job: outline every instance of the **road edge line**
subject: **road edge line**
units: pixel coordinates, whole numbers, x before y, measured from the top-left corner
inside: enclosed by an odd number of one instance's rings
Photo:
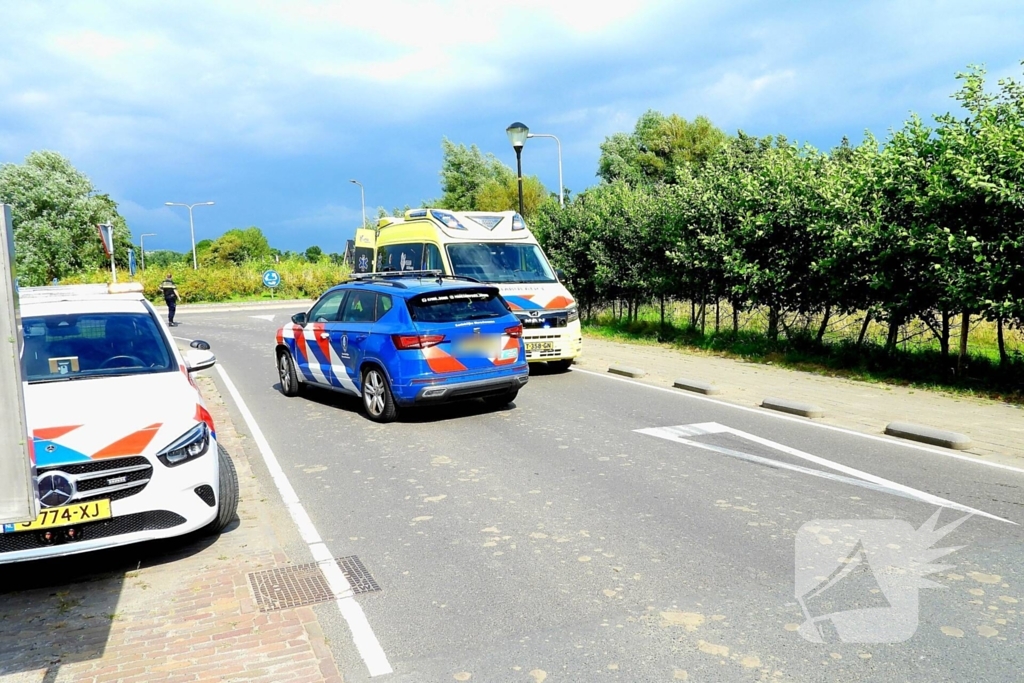
[[[359,603],[353,598],[351,586],[332,557],[272,450],[270,445],[238,390],[222,366],[218,363],[215,367],[244,420],[291,517],[314,559],[320,567],[333,593],[337,596],[336,603],[351,632],[352,639],[372,678],[394,672]]]

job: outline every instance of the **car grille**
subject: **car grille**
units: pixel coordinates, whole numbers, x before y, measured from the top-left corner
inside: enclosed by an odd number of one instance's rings
[[[60,471],[72,476],[76,481],[77,493],[69,502],[85,502],[101,499],[118,500],[137,494],[145,488],[151,478],[153,466],[144,456],[134,456],[91,461],[89,462],[42,467],[38,469],[38,476],[51,471]]]
[[[173,512],[161,510],[130,514],[101,521],[83,524],[76,527],[82,531],[78,541],[95,539],[144,531],[172,528],[186,522],[185,518]],[[40,538],[40,531],[27,531],[0,535],[0,553],[32,549],[47,545]],[[59,532],[60,528],[54,530]]]

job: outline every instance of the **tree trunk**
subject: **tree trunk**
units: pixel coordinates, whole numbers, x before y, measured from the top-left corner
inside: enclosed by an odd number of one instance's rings
[[[823,319],[818,331],[816,339],[819,344],[822,343],[824,335],[827,329],[830,318],[831,310],[831,306],[826,306]]]
[[[777,310],[774,306],[769,306],[769,315],[767,335],[771,341],[776,341],[778,337],[779,314]]]
[[[704,296],[701,303],[700,310],[700,322],[701,336],[704,337],[706,330],[706,316],[707,300],[706,296]]]
[[[1004,367],[1008,364],[1009,360],[1005,347],[1004,334],[1003,317],[1000,315],[997,319],[997,337],[1000,362],[1000,366]]]
[[[733,335],[737,337],[739,326],[738,320],[739,312],[739,307],[737,302],[733,301],[732,304],[732,315]]]
[[[696,328],[696,305],[695,300],[691,299],[691,305],[690,328]]]
[[[857,344],[858,346],[862,346],[869,325],[872,318],[872,312],[869,310],[866,314],[858,337]]]
[[[720,331],[720,298],[716,297],[715,310],[715,332],[717,335]]]
[[[895,353],[896,347],[898,340],[899,329],[902,323],[902,315],[898,315],[894,313],[890,319],[885,349],[887,353],[891,354]]]
[[[949,354],[950,324],[950,313],[947,309],[943,309],[942,312],[940,344],[940,349],[943,360],[948,362]]]
[[[957,377],[962,379],[965,375],[966,371],[966,361],[968,342],[970,315],[970,311],[964,310],[962,315],[959,350],[956,373]]]

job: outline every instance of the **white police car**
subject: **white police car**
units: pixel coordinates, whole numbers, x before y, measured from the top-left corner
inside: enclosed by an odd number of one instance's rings
[[[182,356],[161,319],[144,297],[139,283],[123,285],[79,285],[20,289],[21,324],[24,337],[21,356],[26,404],[41,512],[34,521],[0,526],[0,563],[71,554],[142,541],[177,536],[203,528],[219,533],[235,518],[239,487],[231,459],[217,445],[214,423],[189,373],[213,366],[215,358],[204,341]]]

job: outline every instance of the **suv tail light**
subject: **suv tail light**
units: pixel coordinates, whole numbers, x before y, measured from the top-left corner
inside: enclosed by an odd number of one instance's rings
[[[422,349],[437,345],[444,341],[444,335],[405,335],[398,334],[390,336],[397,350]]]
[[[517,325],[505,328],[504,333],[509,336],[515,338],[521,338],[523,334],[523,327],[521,323]]]

